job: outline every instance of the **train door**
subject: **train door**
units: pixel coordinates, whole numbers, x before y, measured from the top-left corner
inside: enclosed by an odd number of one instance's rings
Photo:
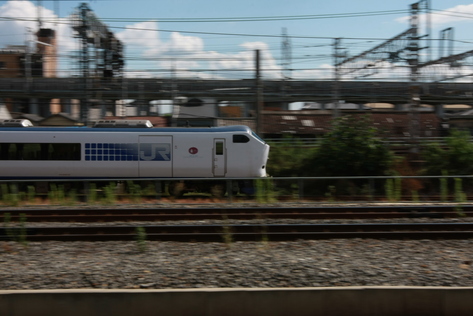
[[[213,175],[216,177],[224,177],[226,173],[226,154],[225,139],[214,139],[213,154]]]
[[[172,148],[172,136],[139,136],[139,177],[173,177]]]

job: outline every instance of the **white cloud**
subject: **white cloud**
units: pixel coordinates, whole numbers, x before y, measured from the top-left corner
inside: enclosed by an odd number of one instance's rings
[[[467,16],[473,14],[473,3],[468,5],[459,5],[449,9],[441,11],[434,11],[432,15],[432,25],[438,25],[456,22],[471,21],[471,17]]]
[[[127,45],[131,46],[136,45],[146,49],[152,49],[156,48],[160,46],[159,33],[157,32],[158,28],[158,25],[156,21],[146,21],[148,22],[143,22],[132,25],[126,27],[125,31],[117,33],[116,37],[122,41]]]
[[[33,3],[28,1],[9,1],[0,7],[0,15],[2,19],[0,22],[0,43],[2,46],[9,45],[24,45],[27,39],[27,27],[33,30],[37,28],[37,10]]]
[[[439,11],[431,11],[430,20],[431,18],[432,27],[440,27],[443,25],[452,23],[468,21],[472,21],[471,16],[473,13],[473,4],[466,5],[459,5],[445,10]],[[409,23],[410,17],[406,16],[395,20],[401,23]],[[427,16],[424,14],[419,14],[419,23],[425,23]]]
[[[128,26],[125,31],[118,33],[117,37],[123,41],[128,52],[133,49],[133,53],[149,60],[156,67],[163,69],[175,70],[174,75],[181,77],[204,78],[224,78],[233,71],[232,77],[253,77],[255,66],[255,49],[261,50],[262,69],[266,70],[263,75],[271,78],[280,77],[280,70],[266,43],[262,42],[245,42],[240,45],[240,51],[235,53],[222,53],[214,51],[206,50],[203,39],[199,37],[186,35],[178,32],[172,32],[167,40],[159,37],[158,22],[149,21]],[[198,71],[209,68],[210,72]],[[168,77],[170,73],[162,75]],[[129,68],[135,67],[129,64]]]
[[[3,19],[0,22],[0,47],[4,47],[8,45],[25,45],[27,40],[32,41],[34,39],[31,33],[35,33],[38,29],[38,8],[30,1],[9,1],[0,7],[0,15]],[[58,51],[61,56],[76,47],[75,40],[72,35],[72,31],[69,18],[58,18],[51,10],[41,7],[40,11],[42,24],[42,28],[50,28],[56,30],[56,38],[58,46]]]

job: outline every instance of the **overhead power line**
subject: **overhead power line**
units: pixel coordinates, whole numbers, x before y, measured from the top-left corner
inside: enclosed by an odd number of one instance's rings
[[[162,23],[194,23],[239,22],[259,22],[272,21],[295,20],[323,19],[342,18],[364,17],[369,16],[387,15],[404,14],[408,13],[408,10],[389,10],[387,11],[376,11],[366,12],[344,13],[330,14],[308,15],[275,16],[244,17],[227,17],[211,18],[207,17],[201,18],[161,18],[157,17],[145,18],[102,18],[102,20],[112,22],[141,22],[145,21],[156,20]]]
[[[138,18],[126,18],[122,17],[118,18],[105,18],[101,17],[101,21],[108,22],[136,23],[148,21],[158,21],[161,23],[214,23],[237,22],[260,22],[304,20],[324,19],[347,18],[351,18],[371,16],[390,15],[407,14],[409,10],[387,10],[385,11],[372,11],[362,12],[342,13],[328,14],[306,15],[271,16],[239,17],[221,17],[215,18],[211,17],[193,18],[179,18],[181,17],[173,18],[156,17]],[[23,17],[18,17],[18,19],[35,19],[37,18]],[[49,22],[54,22],[52,17]],[[44,17],[44,21],[48,21],[48,19]]]

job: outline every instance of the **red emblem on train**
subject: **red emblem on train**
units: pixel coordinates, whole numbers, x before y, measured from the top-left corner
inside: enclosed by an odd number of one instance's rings
[[[198,149],[196,147],[192,147],[190,148],[189,149],[189,153],[193,155],[198,153]]]

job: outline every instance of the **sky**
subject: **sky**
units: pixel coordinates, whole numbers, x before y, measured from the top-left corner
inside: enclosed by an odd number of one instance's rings
[[[407,30],[409,26],[409,8],[416,1],[394,0],[333,0],[329,1],[311,0],[241,0],[237,1],[219,0],[175,0],[171,1],[149,0],[96,0],[85,2],[94,13],[125,45],[125,77],[159,78],[179,77],[209,79],[250,79],[254,77],[255,50],[261,50],[262,71],[263,79],[280,79],[283,75],[296,79],[330,79],[333,75],[333,46],[335,38],[341,38],[341,47],[348,56],[353,56],[372,48]],[[16,1],[0,1],[0,47],[24,44],[38,28],[38,16],[42,22],[41,26],[56,29],[60,60],[59,76],[77,75],[77,53],[79,42],[71,28],[71,14],[81,5],[80,1],[66,0]],[[437,58],[439,31],[449,27],[454,27],[454,54],[473,50],[473,1],[463,0],[423,0],[422,5],[430,2],[431,18],[432,57]],[[421,34],[426,34],[424,18],[420,16]]]

